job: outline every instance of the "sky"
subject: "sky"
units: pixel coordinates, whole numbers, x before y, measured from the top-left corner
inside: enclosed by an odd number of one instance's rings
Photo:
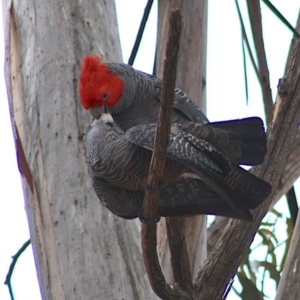
[[[207,117],[212,121],[246,117],[255,115],[264,118],[261,100],[261,91],[248,60],[249,88],[249,104],[246,106],[245,95],[240,26],[238,20],[234,0],[221,1],[209,0],[209,7],[207,82]],[[1,238],[0,257],[0,299],[5,300],[10,299],[7,287],[3,284],[11,262],[11,258],[29,238],[29,234],[19,171],[17,167],[15,149],[12,134],[5,89],[4,74],[0,71],[0,128],[2,128],[2,140],[0,150],[0,234]],[[278,79],[282,77],[292,35],[286,27],[262,4],[263,25],[265,45],[267,54],[273,98],[275,98]],[[121,42],[124,62],[127,62],[132,48],[147,0],[116,0]],[[12,282],[16,300],[24,299],[41,300],[37,282],[31,247],[28,247],[19,260],[14,271]],[[152,73],[156,34],[156,16],[157,12],[155,3],[151,13],[137,58],[134,67],[147,72]],[[272,0],[272,2],[291,24],[295,25],[300,6],[298,0]],[[4,54],[4,43],[2,23],[0,21],[0,70],[3,70]],[[277,209],[288,214],[284,201],[280,201]],[[240,2],[244,16],[247,16],[245,2],[241,0]],[[232,291],[227,299],[232,300],[239,299]],[[296,191],[300,198],[300,182],[298,181]],[[270,299],[274,298],[274,292],[270,291]]]

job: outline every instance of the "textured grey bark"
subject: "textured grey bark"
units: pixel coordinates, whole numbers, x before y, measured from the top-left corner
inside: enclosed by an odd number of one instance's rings
[[[165,56],[165,46],[167,38],[167,30],[168,14],[171,8],[179,8],[182,15],[183,24],[180,45],[177,69],[176,85],[186,92],[201,108],[205,113],[206,107],[206,58],[207,36],[207,0],[195,0],[191,1],[175,0],[160,1],[159,6],[158,40],[157,73],[157,77],[162,77],[164,54]],[[195,217],[183,218],[184,230],[192,275],[195,277],[206,256],[206,217],[199,216]],[[158,226],[158,248],[164,273],[168,282],[173,283],[173,277],[171,268],[169,247],[166,236],[166,228],[163,219]]]
[[[299,266],[299,250],[300,238],[299,234],[300,230],[300,215],[298,210],[297,220],[294,229],[293,234],[290,246],[278,288],[276,296],[276,300],[287,299],[295,300],[299,298],[300,289],[299,282]],[[290,155],[288,164],[283,175],[283,187],[285,182],[292,183],[296,175],[300,176],[300,161],[299,156],[300,150],[300,136],[299,131],[296,137],[292,152]],[[297,39],[295,36],[291,45],[286,67],[287,71],[294,62],[294,58],[293,54],[297,44]],[[300,33],[300,11],[299,11],[297,23],[295,29]]]
[[[91,117],[79,104],[77,85],[79,62],[83,55],[91,53],[99,54],[107,60],[120,61],[121,55],[114,1],[86,1],[66,0],[60,1],[50,0],[46,1],[38,0],[33,1],[19,0],[13,2],[6,0],[6,77],[13,130],[18,130],[24,150],[24,158],[20,159],[20,142],[17,150],[20,160],[28,162],[28,170],[22,170],[27,179],[23,178],[23,189],[39,282],[43,299],[156,299],[146,276],[140,248],[140,240],[138,227],[136,221],[126,221],[112,215],[106,208],[102,208],[92,188],[85,161],[85,152],[82,139],[85,129],[91,122]]]
[[[300,238],[299,234],[300,230],[300,217],[298,212],[296,225],[294,229],[293,235],[288,254],[285,264],[281,279],[279,283],[278,290],[275,300],[283,300],[287,299],[291,300],[295,300],[299,299],[300,287],[299,283],[300,279],[300,274],[299,270],[300,266],[299,252],[300,244]]]

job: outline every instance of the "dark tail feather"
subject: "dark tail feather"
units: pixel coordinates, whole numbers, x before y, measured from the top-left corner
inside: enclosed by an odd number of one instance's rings
[[[181,177],[163,189],[160,195],[159,206],[159,214],[162,216],[181,216],[203,214],[210,214],[252,221],[252,215],[249,210],[257,208],[267,197],[271,192],[272,189],[270,184],[258,178],[252,174],[236,166],[239,170],[238,171],[241,175],[237,182],[234,182],[235,187],[231,189],[224,186],[223,189],[227,191],[224,197],[220,196],[220,193],[217,193],[200,179]],[[234,207],[228,204],[228,197],[231,193],[231,199],[234,203]]]
[[[216,122],[208,124],[208,126],[212,126],[215,130],[216,138],[217,141],[219,135],[223,134],[219,130],[227,132],[228,138],[228,144],[224,148],[229,159],[237,164],[250,165],[258,165],[262,163],[267,152],[267,141],[264,127],[263,123],[261,119],[257,117],[248,118],[237,120],[233,120],[220,122]],[[217,147],[219,145],[214,145]]]
[[[270,184],[238,166],[233,163],[230,164],[231,169],[228,173],[222,174],[218,172],[214,172],[212,169],[200,167],[193,167],[193,170],[199,175],[206,185],[221,197],[230,207],[241,215],[244,214],[247,219],[247,209],[253,209],[260,205],[268,196],[271,192],[272,188]]]
[[[159,206],[158,212],[162,216],[190,216],[202,214],[211,215],[216,215],[245,220],[252,221],[252,215],[248,208],[246,203],[240,202],[239,208],[238,212],[230,207],[225,200],[216,193],[200,180],[195,178],[187,178],[181,177],[163,189],[160,195]],[[255,205],[251,204],[249,205],[252,207]]]
[[[232,190],[239,195],[241,200],[248,208],[253,209],[260,205],[270,194],[272,191],[272,186],[267,182],[257,177],[249,172],[238,166],[232,164],[234,170],[235,168],[235,174],[239,174],[238,179],[234,182],[233,186],[235,186]],[[232,177],[234,178],[238,175]]]

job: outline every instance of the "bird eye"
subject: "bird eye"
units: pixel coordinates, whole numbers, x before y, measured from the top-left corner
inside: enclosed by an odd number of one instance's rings
[[[108,97],[108,93],[107,92],[103,92],[102,96],[103,100],[106,100]]]

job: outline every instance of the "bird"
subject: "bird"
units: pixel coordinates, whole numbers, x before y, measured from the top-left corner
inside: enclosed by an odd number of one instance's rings
[[[198,126],[207,126],[203,124],[189,123],[185,126],[180,123],[172,123],[167,150],[164,173],[160,185],[161,191],[157,214],[161,216],[182,216],[202,214],[214,214],[252,221],[250,209],[254,209],[263,202],[271,192],[271,185],[250,173],[231,161],[213,145],[206,140],[197,137],[191,133]],[[92,181],[93,188],[101,203],[118,216],[126,219],[141,218],[145,191],[157,125],[153,123],[140,124],[132,127],[125,131],[116,123],[111,115],[107,113],[102,113],[100,119],[95,119],[92,125],[88,128],[84,137],[86,152],[86,161]],[[185,174],[191,172],[194,176]]]
[[[111,114],[115,123],[125,132],[129,129],[138,125],[147,124],[153,124],[157,122],[162,90],[162,80],[151,75],[137,70],[126,64],[111,62],[104,62],[99,56],[93,55],[88,55],[82,59],[81,68],[81,72],[79,78],[79,93],[81,102],[84,108],[88,110],[94,118],[99,119],[102,113],[106,112]],[[176,87],[173,106],[172,123],[184,125],[187,132],[192,127],[192,134],[198,138],[206,140],[220,151],[231,161],[239,165],[246,165],[251,166],[258,165],[262,163],[267,152],[267,141],[262,119],[258,117],[253,117],[242,119],[233,120],[210,123],[205,115],[195,103],[180,88]]]

